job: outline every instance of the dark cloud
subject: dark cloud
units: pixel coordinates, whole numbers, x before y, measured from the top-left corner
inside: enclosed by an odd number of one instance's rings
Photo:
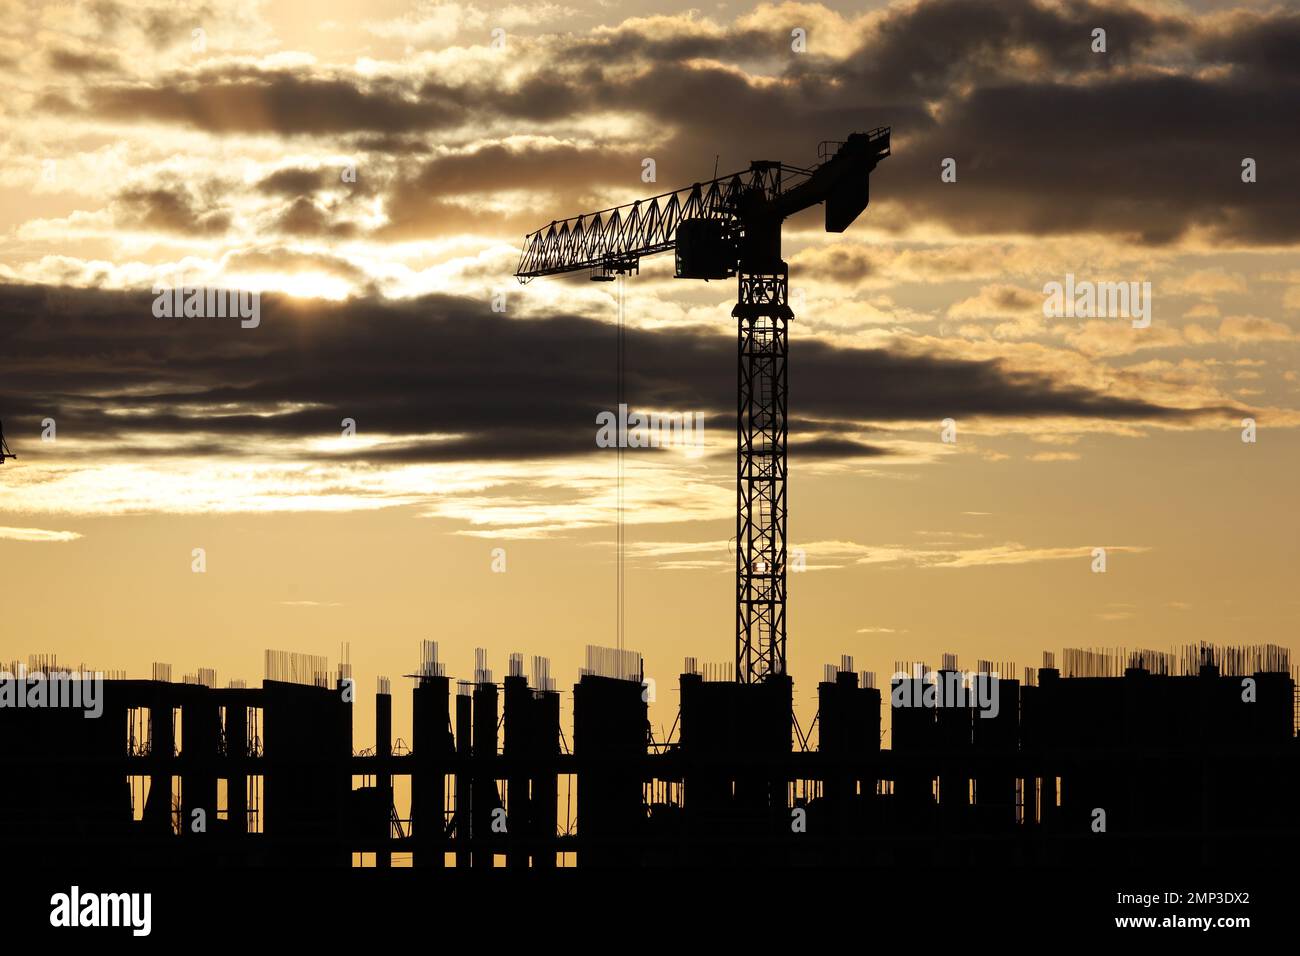
[[[515,235],[542,225],[536,220],[550,208],[555,219],[569,215],[575,203],[595,204],[591,191],[597,187],[623,185],[633,200],[647,188],[641,179],[643,151],[564,145],[515,149],[495,145],[464,153],[449,154],[420,163],[394,179],[387,196],[388,222],[380,231],[381,236],[404,238],[462,231]],[[483,214],[457,198],[523,188],[544,192],[548,200],[513,214]]]
[[[272,227],[273,231],[286,235],[301,236],[325,236],[347,237],[355,234],[357,229],[354,224],[337,219],[330,207],[318,203],[306,197],[299,197],[287,205],[276,214]]]
[[[201,197],[196,191],[179,183],[174,182],[153,187],[133,186],[120,192],[114,200],[116,222],[122,227],[151,229],[164,232],[212,235],[224,233],[229,229],[232,219],[228,211],[213,204],[214,200]]]
[[[400,445],[346,455],[353,461],[517,460],[592,452],[596,414],[614,405],[613,326],[573,316],[521,321],[490,312],[488,302],[436,295],[411,301],[355,300],[336,304],[264,296],[260,328],[241,329],[237,319],[161,319],[153,317],[149,294],[64,290],[0,285],[7,370],[0,384],[0,411],[11,435],[38,434],[41,418],[55,416],[61,435],[109,442],[114,459],[150,453],[129,443],[133,433],[164,440],[167,447],[213,455],[278,455],[278,444],[294,439],[337,435],[343,417],[354,418],[360,432],[398,436]],[[792,347],[791,377],[799,414],[791,434],[799,455],[811,457],[862,457],[883,453],[850,434],[883,422],[978,415],[1029,418],[1040,416],[1175,422],[1207,411],[1240,417],[1239,409],[1184,410],[1059,384],[1046,375],[1017,372],[996,361],[965,361],[832,346],[817,340],[797,340]],[[632,406],[702,411],[708,424],[734,421],[735,338],[687,328],[627,331],[627,397]],[[434,441],[432,433],[458,437]]]
[[[552,189],[581,189],[593,184],[604,185],[622,183],[632,188],[644,188],[640,180],[643,151],[615,148],[581,147],[562,144],[556,146],[513,149],[499,145],[488,146],[468,153],[446,155],[423,164],[409,185],[412,189],[441,194],[473,193],[520,188],[519,183],[544,183]]]
[[[86,111],[102,117],[131,122],[142,120],[183,124],[214,133],[265,133],[291,136],[305,134],[322,135],[370,132],[430,131],[453,126],[464,120],[466,112],[459,103],[440,102],[432,97],[414,98],[399,84],[379,81],[364,86],[349,78],[316,77],[301,73],[251,70],[245,66],[206,71],[196,78],[165,79],[156,84],[116,84],[93,87],[87,92]]]
[[[289,198],[310,197],[319,192],[325,191],[342,192],[346,195],[370,196],[375,193],[376,187],[364,164],[354,164],[346,166],[286,167],[269,174],[255,184],[256,191],[264,195]],[[356,176],[344,180],[345,171]]]
[[[948,108],[943,125],[903,135],[905,141],[873,177],[873,194],[899,202],[910,217],[942,221],[962,232],[1117,233],[1154,243],[1169,242],[1198,224],[1242,242],[1285,242],[1300,239],[1300,192],[1292,186],[1300,177],[1300,127],[1288,118],[1300,114],[1300,84],[1268,90],[1178,77],[1149,77],[1078,86],[1021,84],[978,90]],[[1249,156],[1259,164],[1259,181],[1250,185],[1241,181],[1241,161]],[[940,182],[940,162],[947,156],[957,161],[957,183]]]
[[[574,58],[583,64],[595,64],[642,61],[669,62],[703,59],[757,61],[789,56],[791,49],[789,34],[754,30],[733,30],[720,35],[700,33],[676,34],[647,33],[633,25],[626,25],[616,30],[599,32],[576,38],[564,45],[565,56]]]
[[[1002,0],[993,4],[976,0],[930,0],[889,13],[857,52],[848,58],[842,77],[882,99],[916,103],[948,97],[959,84],[989,85],[1030,76],[1042,78],[1068,73],[1082,79],[1150,58],[1158,42],[1182,37],[1191,30],[1185,22],[1118,3],[1069,2],[1053,6],[1031,0]],[[1107,31],[1107,51],[1103,54],[1092,52],[1092,29],[1099,27]]]
[[[211,23],[220,15],[220,6],[204,2],[188,2],[181,6],[163,0],[153,3],[119,3],[112,0],[93,0],[87,7],[105,36],[115,36],[127,28],[134,28],[158,46],[190,39],[191,31],[196,24]]]
[[[1300,79],[1300,12],[1293,10],[1277,10],[1269,12],[1239,11],[1225,20],[1223,28],[1207,30],[1197,46],[1197,58],[1209,64],[1225,64],[1261,80],[1295,81]]]
[[[391,223],[380,236],[397,239],[469,229],[483,234],[515,234],[584,210],[595,190],[627,184],[629,199],[655,191],[637,180],[643,153],[657,161],[659,183],[671,188],[710,176],[715,155],[723,172],[763,157],[808,164],[817,142],[885,123],[894,127],[895,154],[873,177],[873,193],[906,214],[882,224],[938,221],[964,233],[1110,233],[1153,243],[1170,242],[1199,225],[1236,244],[1294,242],[1300,233],[1300,126],[1300,14],[1285,9],[1214,18],[1167,14],[1124,3],[956,0],[924,0],[886,13],[856,51],[843,59],[790,54],[785,34],[736,30],[721,36],[652,34],[633,28],[548,39],[548,65],[507,85],[431,77],[417,84],[306,69],[275,70],[225,63],[144,83],[89,83],[76,103],[52,91],[39,100],[42,109],[85,112],[126,122],[174,122],[217,133],[249,132],[287,136],[346,137],[398,172],[383,184]],[[607,110],[639,114],[659,130],[656,143],[496,147],[414,161],[432,136],[465,138],[508,124],[516,134],[585,113]],[[528,216],[473,213],[475,193],[523,189],[551,198]],[[310,170],[289,170],[260,183],[261,191],[298,199],[321,187]],[[287,213],[281,228],[295,234],[329,234],[328,212],[299,204]],[[777,66],[783,83],[756,82],[712,60]],[[941,183],[938,164],[947,156],[958,160],[958,183]],[[1240,163],[1245,156],[1258,160],[1258,183],[1240,183]],[[1091,30],[1107,29],[1107,53],[1091,52]]]
[[[82,74],[113,72],[119,70],[119,62],[115,56],[74,50],[60,47],[50,50],[47,54],[47,61],[53,68],[65,73]]]
[[[883,447],[841,438],[818,438],[807,440],[799,440],[795,438],[791,440],[790,455],[796,458],[812,458],[816,459],[837,458],[865,458],[886,456],[890,454],[889,450]]]
[[[878,272],[877,264],[873,261],[871,251],[860,246],[840,244],[823,249],[814,249],[797,260],[798,275],[807,278],[823,278],[842,283],[851,283],[870,277]],[[792,260],[792,268],[796,263]]]
[[[341,174],[340,170],[329,171],[318,168],[291,167],[278,170],[257,182],[256,189],[265,194],[291,197],[307,196],[336,184]]]

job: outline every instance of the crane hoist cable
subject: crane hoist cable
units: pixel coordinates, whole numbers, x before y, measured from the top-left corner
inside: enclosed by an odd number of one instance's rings
[[[626,548],[624,483],[625,479],[624,440],[620,435],[616,445],[617,474],[616,505],[616,646],[619,651],[623,651],[625,635],[625,552]],[[616,285],[617,319],[617,355],[616,370],[618,418],[623,419],[626,400],[625,387],[625,274],[619,273]]]

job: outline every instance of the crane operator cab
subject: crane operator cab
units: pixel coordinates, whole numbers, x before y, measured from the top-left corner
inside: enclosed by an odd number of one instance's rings
[[[675,256],[676,264],[675,277],[695,279],[726,279],[736,274],[738,247],[733,220],[722,218],[694,218],[681,221],[676,230]]]

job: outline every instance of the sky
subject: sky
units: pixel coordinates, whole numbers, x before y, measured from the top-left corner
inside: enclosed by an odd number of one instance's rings
[[[615,643],[615,452],[595,445],[596,416],[616,403],[616,288],[583,275],[515,282],[523,234],[555,220],[668,191],[765,159],[810,166],[819,142],[890,125],[893,152],[871,176],[872,204],[845,234],[825,234],[817,209],[790,219],[783,243],[797,315],[791,332],[789,537],[804,566],[789,576],[788,654],[801,724],[811,723],[822,666],[847,654],[885,680],[898,660],[1041,663],[1040,651],[1076,647],[1169,648],[1202,641],[1296,645],[1300,394],[1300,12],[1280,4],[924,0],[899,3],[677,3],[129,2],[2,2],[0,8],[4,176],[0,184],[0,419],[15,459],[0,466],[1,659],[41,652],[147,677],[151,661],[257,682],[264,647],[350,658],[366,700],[379,674],[394,678],[397,734],[405,734],[420,639],[438,640],[449,675],[469,678],[480,645],[499,678],[511,652],[549,656],[560,689],[571,688],[586,645]],[[722,663],[734,657],[735,284],[676,281],[661,255],[625,282],[627,398],[631,407],[703,414],[703,443],[626,452],[626,645],[643,653],[657,734],[672,725],[683,657]],[[1046,315],[1049,283],[1136,282],[1150,306],[1147,325],[1122,314]],[[259,293],[259,319],[157,317],[156,293],[180,285]],[[370,712],[358,708],[356,746],[370,745]]]

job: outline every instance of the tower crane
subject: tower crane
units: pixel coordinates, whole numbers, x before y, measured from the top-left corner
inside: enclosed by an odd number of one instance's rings
[[[713,280],[737,277],[737,301],[731,315],[738,321],[738,370],[735,681],[745,685],[786,671],[787,385],[788,328],[793,316],[788,300],[788,266],[782,258],[781,231],[785,218],[817,204],[825,204],[825,230],[840,234],[865,210],[869,200],[869,175],[890,152],[890,128],[851,134],[846,141],[819,143],[817,164],[804,169],[775,161],[752,161],[749,169],[632,203],[555,222],[526,236],[516,276],[521,281],[590,268],[592,280],[603,281],[638,270],[641,258],[673,250],[676,278]]]
[[[2,422],[0,422],[0,465],[8,458],[16,458],[17,456],[12,453],[4,438]]]

